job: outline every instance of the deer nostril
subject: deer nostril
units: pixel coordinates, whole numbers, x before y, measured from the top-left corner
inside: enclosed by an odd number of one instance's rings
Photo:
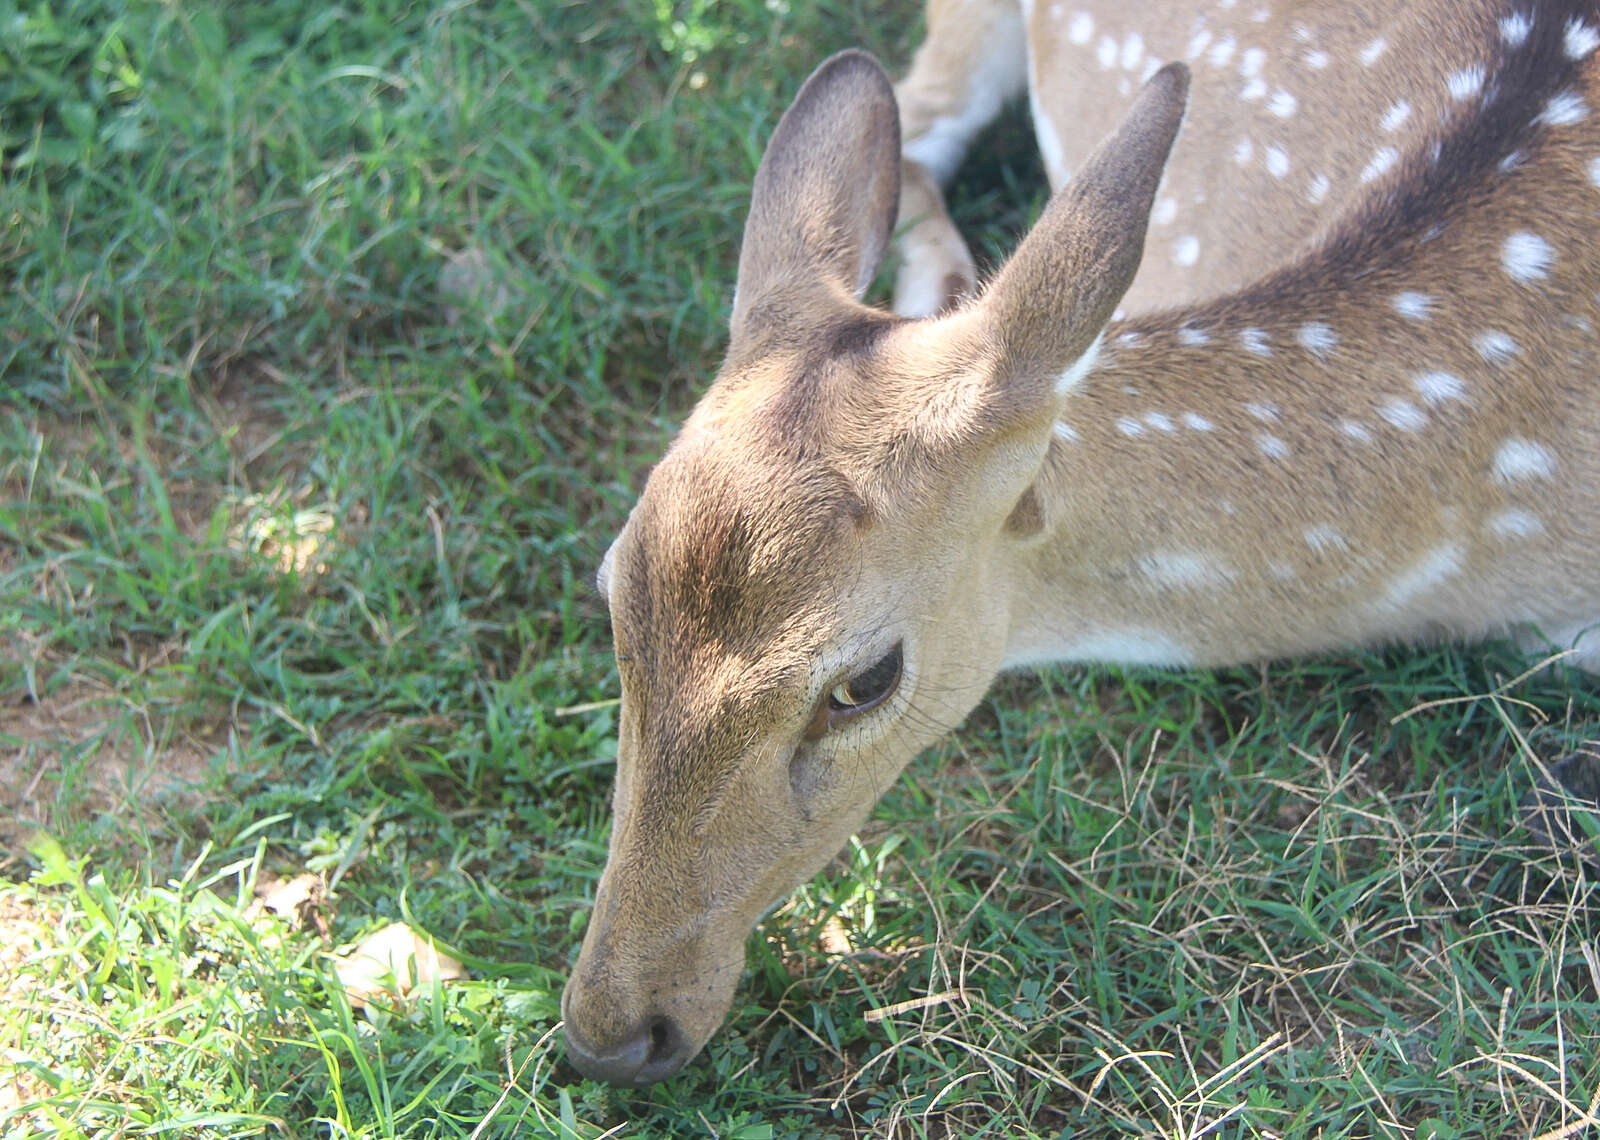
[[[669,1016],[659,1015],[649,1018],[634,1035],[605,1051],[590,1049],[570,1022],[565,1033],[569,1061],[585,1076],[623,1087],[639,1087],[673,1076],[697,1050],[688,1044],[680,1027]]]
[[[647,1066],[665,1061],[676,1051],[677,1037],[676,1027],[667,1017],[656,1017],[650,1022],[648,1033],[650,1043],[645,1063]]]

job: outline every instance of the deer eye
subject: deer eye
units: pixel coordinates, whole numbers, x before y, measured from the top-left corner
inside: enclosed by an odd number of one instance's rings
[[[868,668],[837,685],[820,701],[803,737],[808,740],[817,740],[849,719],[880,705],[895,691],[901,678],[903,666],[903,647],[899,644]]]
[[[847,715],[863,712],[878,705],[892,693],[899,682],[902,670],[902,646],[897,645],[867,669],[833,688],[826,699],[831,713]]]

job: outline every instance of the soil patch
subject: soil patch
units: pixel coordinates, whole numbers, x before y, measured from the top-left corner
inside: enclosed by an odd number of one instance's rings
[[[25,1001],[29,990],[36,984],[33,978],[21,972],[21,967],[49,941],[44,916],[31,901],[23,897],[0,894],[0,1000],[9,1004]],[[28,1073],[15,1068],[13,1050],[19,1050],[24,1042],[6,1040],[0,1036],[0,1114],[47,1096],[50,1091]]]
[[[37,700],[27,699],[0,709],[0,875],[13,868],[28,837],[39,828],[58,828],[63,822],[107,813],[130,819],[151,819],[202,803],[211,777],[211,761],[226,744],[226,724],[184,729],[173,723],[157,723],[129,708],[111,691],[76,678]]]

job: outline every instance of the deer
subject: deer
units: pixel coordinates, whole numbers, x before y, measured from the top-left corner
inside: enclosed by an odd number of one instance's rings
[[[722,367],[649,477],[596,578],[609,609],[621,689],[612,832],[591,915],[562,999],[566,1053],[581,1074],[629,1088],[671,1077],[702,1048],[731,1008],[748,934],[765,911],[828,863],[912,757],[960,723],[1002,671],[1060,662],[1222,667],[1368,645],[1509,636],[1600,670],[1600,247],[1592,232],[1600,207],[1600,12],[1593,0],[1272,1],[934,0],[909,74],[896,86],[865,52],[836,54],[813,72],[775,128],[754,177]],[[1036,223],[986,282],[951,221],[940,190],[979,130],[1013,97],[1026,96],[1053,193]],[[904,221],[892,312],[862,301],[897,231]]]

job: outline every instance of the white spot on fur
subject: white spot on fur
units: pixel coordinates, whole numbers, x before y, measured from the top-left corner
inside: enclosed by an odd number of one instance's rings
[[[1160,59],[1151,55],[1147,60],[1140,74],[1140,83],[1147,83],[1161,67],[1162,63]]]
[[[1564,45],[1567,56],[1574,60],[1583,59],[1600,47],[1600,32],[1579,18],[1574,17],[1567,22],[1564,31]]]
[[[1144,42],[1142,38],[1137,32],[1129,33],[1122,44],[1119,63],[1124,70],[1132,70],[1138,66],[1144,54]]]
[[[1240,99],[1252,102],[1264,97],[1267,92],[1267,85],[1264,79],[1258,78],[1248,79],[1240,93]]]
[[[1399,128],[1411,114],[1412,106],[1408,101],[1401,99],[1390,106],[1380,120],[1380,128],[1386,132],[1393,132]]]
[[[1501,173],[1508,174],[1513,172],[1524,164],[1527,156],[1520,150],[1514,150],[1505,156],[1498,164],[1498,168]]]
[[[1268,104],[1268,109],[1271,113],[1280,118],[1287,118],[1295,114],[1298,107],[1298,99],[1288,91],[1280,89],[1274,93]]]
[[[1206,432],[1214,430],[1214,424],[1204,417],[1192,412],[1184,412],[1181,417],[1185,426],[1192,430]]]
[[[1505,43],[1512,47],[1522,46],[1532,29],[1533,23],[1532,16],[1524,12],[1514,12],[1500,19],[1498,23],[1500,34]]]
[[[1171,433],[1176,430],[1176,426],[1170,417],[1160,412],[1149,412],[1144,415],[1144,421],[1151,427],[1162,432]]]
[[[1587,173],[1592,184],[1600,189],[1600,157],[1591,159],[1587,165]]]
[[[1312,69],[1319,70],[1326,68],[1329,62],[1329,55],[1323,50],[1310,50],[1304,56],[1304,63]]]
[[[1136,331],[1126,331],[1118,335],[1115,339],[1116,346],[1120,348],[1131,349],[1139,347],[1143,342],[1143,335]]]
[[[1463,401],[1466,396],[1465,386],[1459,378],[1451,373],[1443,371],[1431,371],[1422,373],[1414,377],[1413,384],[1426,405],[1433,406],[1449,401]]]
[[[1535,515],[1527,511],[1513,508],[1498,513],[1488,520],[1487,529],[1495,536],[1505,539],[1534,537],[1544,532],[1545,528],[1541,520]]]
[[[1504,271],[1517,282],[1525,283],[1545,277],[1555,256],[1554,250],[1550,243],[1540,236],[1527,231],[1519,231],[1508,236],[1502,244],[1501,261]]]
[[[1248,78],[1258,75],[1261,71],[1266,59],[1266,52],[1260,48],[1250,48],[1243,52],[1240,60],[1239,73],[1242,78]]]
[[[1266,168],[1270,174],[1276,178],[1281,179],[1287,175],[1290,167],[1290,162],[1287,154],[1281,147],[1271,146],[1266,149],[1264,156]]]
[[[1503,331],[1495,330],[1486,330],[1477,334],[1473,340],[1474,347],[1485,362],[1496,365],[1504,364],[1520,353],[1520,347],[1517,341]]]
[[[1243,405],[1245,411],[1253,418],[1264,423],[1274,423],[1279,421],[1281,417],[1281,411],[1275,405],[1268,403],[1248,402]]]
[[[1062,421],[1057,421],[1053,426],[1053,434],[1063,441],[1069,443],[1079,442],[1080,437],[1077,431],[1070,425]]]
[[[1485,72],[1481,66],[1475,65],[1454,73],[1447,79],[1447,88],[1452,98],[1458,101],[1467,99],[1477,94],[1482,90],[1485,80]]]
[[[1263,356],[1269,356],[1273,354],[1265,332],[1259,328],[1249,327],[1239,331],[1238,338],[1242,347],[1253,354]]]
[[[1548,101],[1535,121],[1554,126],[1571,125],[1584,119],[1588,113],[1588,107],[1581,95],[1572,89],[1557,94]]]
[[[1094,367],[1098,360],[1105,335],[1102,331],[1080,357],[1060,375],[1055,385],[1055,394],[1060,396],[1075,388]]]
[[[1102,36],[1098,42],[1096,52],[1097,61],[1102,69],[1109,69],[1116,63],[1118,55],[1118,45],[1112,36]]]
[[[1120,417],[1116,422],[1117,430],[1124,435],[1134,439],[1145,434],[1145,426],[1139,421],[1130,417]]]
[[[1399,159],[1399,151],[1394,147],[1382,147],[1375,151],[1371,159],[1360,175],[1359,180],[1363,183],[1369,183],[1380,177],[1392,168]]]
[[[1370,430],[1357,420],[1345,419],[1340,421],[1339,428],[1341,434],[1357,442],[1368,444],[1372,443],[1374,438]]]
[[[1070,42],[1080,46],[1085,45],[1092,39],[1094,28],[1094,21],[1091,13],[1081,10],[1075,13],[1068,27],[1068,37]]]
[[[1025,649],[1005,662],[1006,669],[1054,662],[1103,663],[1180,667],[1193,664],[1193,655],[1184,647],[1159,631],[1128,627],[1085,631],[1064,643],[1052,642],[1030,652]]]
[[[1186,325],[1178,329],[1175,335],[1180,344],[1187,346],[1194,347],[1205,345],[1210,342],[1210,334],[1202,328]]]
[[[1177,200],[1172,197],[1165,197],[1156,201],[1151,214],[1151,223],[1157,225],[1166,225],[1171,223],[1175,220],[1178,208]]]
[[[1378,415],[1392,426],[1402,431],[1414,432],[1419,430],[1427,424],[1427,416],[1413,404],[1403,399],[1395,398],[1384,403],[1377,409]]]
[[[1412,321],[1427,321],[1431,316],[1436,299],[1426,294],[1413,291],[1404,291],[1395,295],[1392,300],[1393,307],[1398,314]]]
[[[1395,606],[1403,605],[1425,592],[1438,587],[1459,573],[1463,567],[1465,551],[1459,542],[1446,542],[1434,548],[1389,583],[1385,597],[1387,602]]]
[[[1387,50],[1389,46],[1385,38],[1380,36],[1369,42],[1359,53],[1360,62],[1365,66],[1371,67]]]
[[[1340,532],[1326,525],[1317,525],[1305,529],[1302,533],[1305,543],[1318,555],[1334,552],[1345,553],[1349,550],[1348,542]]]
[[[1210,46],[1207,56],[1212,66],[1220,68],[1226,66],[1233,54],[1236,47],[1236,39],[1231,35],[1225,35]]]
[[[1313,203],[1320,203],[1325,200],[1331,187],[1331,182],[1327,175],[1318,173],[1309,181],[1307,189],[1307,198]]]
[[[1198,261],[1200,250],[1199,239],[1191,235],[1185,235],[1177,240],[1173,248],[1173,261],[1180,266],[1193,266]]]
[[[1493,477],[1496,482],[1503,484],[1534,479],[1551,479],[1557,466],[1554,455],[1542,445],[1526,439],[1510,437],[1501,442],[1493,461]]]
[[[1327,324],[1319,322],[1306,322],[1297,330],[1296,339],[1308,351],[1320,359],[1324,359],[1338,346],[1338,337]]]
[[[1158,551],[1139,557],[1134,564],[1136,571],[1157,586],[1170,588],[1205,589],[1217,589],[1225,587],[1233,581],[1236,575],[1228,565],[1215,556],[1204,552],[1190,551]]]
[[[1285,582],[1293,580],[1297,577],[1297,571],[1291,563],[1279,560],[1272,560],[1267,563],[1268,572],[1274,579]]]
[[[1261,453],[1268,458],[1281,461],[1287,459],[1291,453],[1290,447],[1281,438],[1268,434],[1261,434],[1256,437],[1256,444]]]
[[[1205,29],[1200,29],[1194,33],[1187,46],[1186,53],[1186,59],[1194,60],[1204,53],[1212,40],[1212,33]]]
[[[1253,142],[1248,138],[1241,138],[1235,146],[1233,155],[1235,162],[1242,165],[1247,163],[1251,160],[1254,151]]]

